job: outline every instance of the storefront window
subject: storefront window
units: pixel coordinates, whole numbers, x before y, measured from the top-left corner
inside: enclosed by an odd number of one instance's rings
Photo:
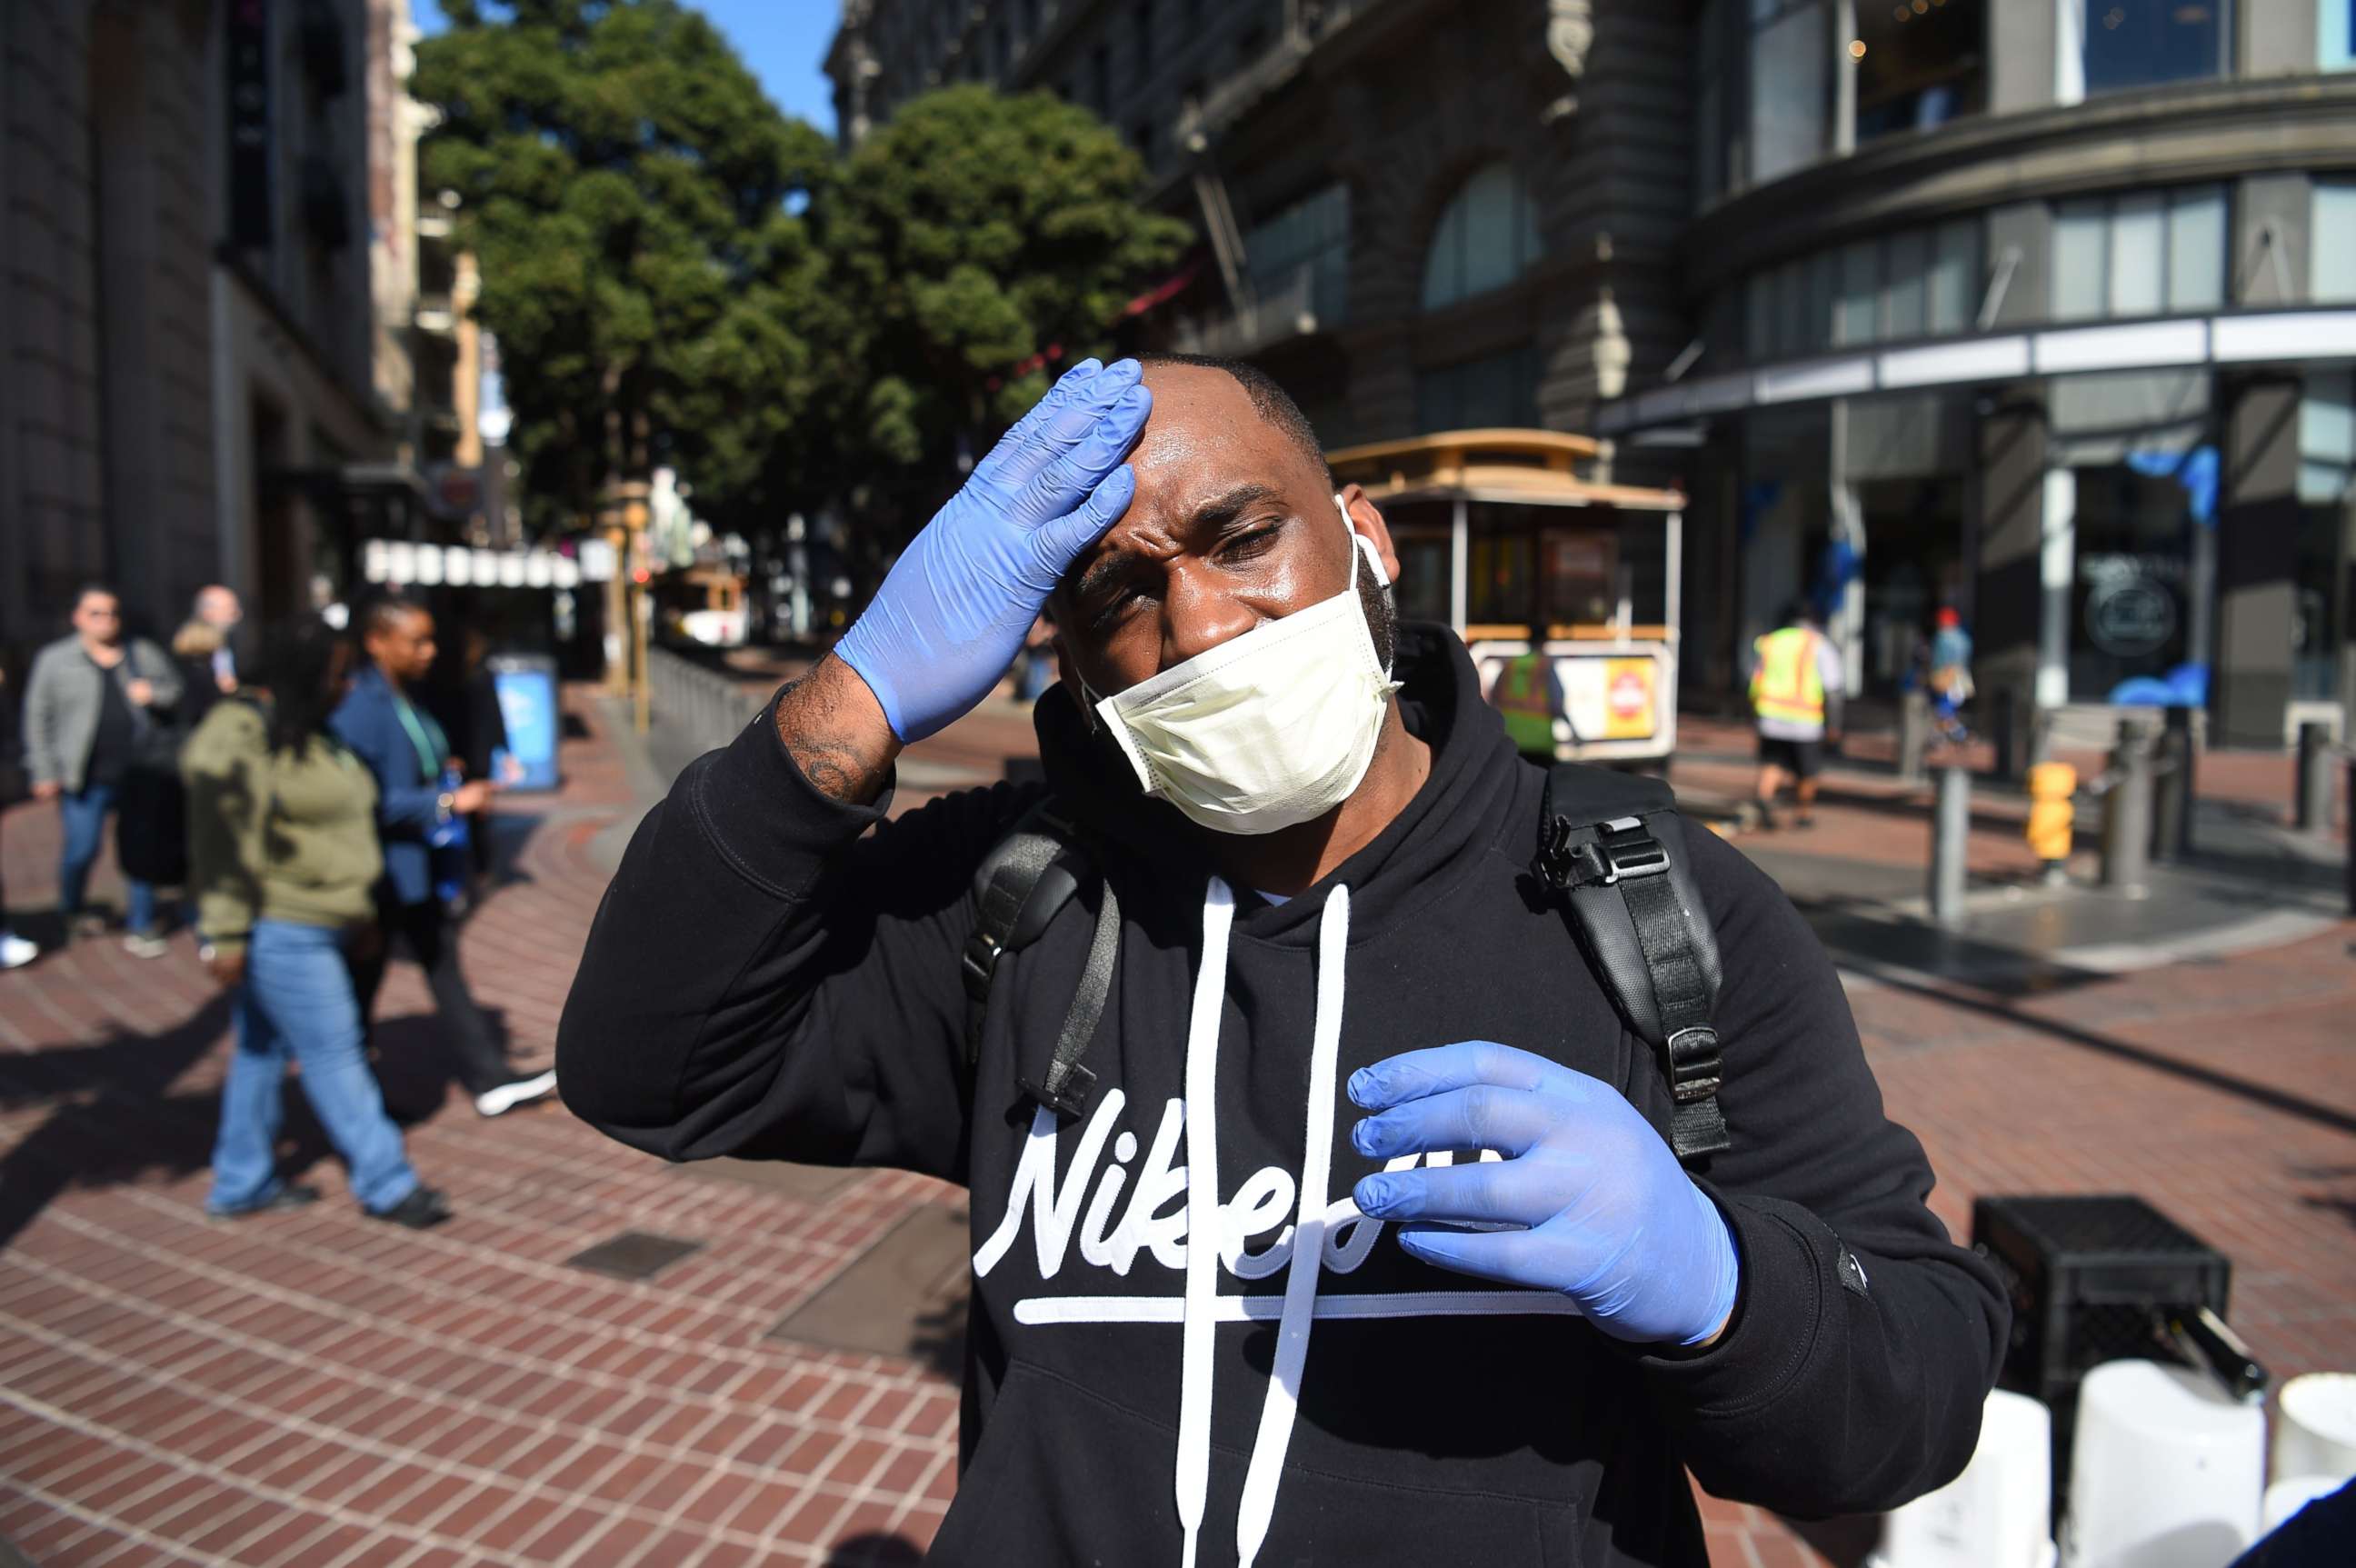
[[[2225,215],[2223,188],[2211,186],[2062,203],[2056,209],[2053,233],[2051,313],[2060,321],[2141,317],[2219,307],[2223,303]]]
[[[1882,135],[1938,127],[1959,116],[1985,111],[1985,56],[1987,23],[1985,0],[1857,0],[1857,38],[1847,46],[1857,61],[1856,141],[1859,145]]]
[[[2343,674],[2341,650],[2350,643],[2344,622],[2356,605],[2335,598],[2334,588],[2347,569],[2343,540],[2349,527],[2349,508],[2356,502],[2356,371],[2310,373],[2299,408],[2300,512],[2293,633],[2293,698],[2325,702],[2340,698]]]
[[[1435,311],[1504,286],[1521,275],[1540,256],[1536,209],[1519,176],[1505,162],[1484,166],[1467,179],[1442,212],[1428,252],[1423,282],[1422,307]]]
[[[2191,510],[2186,488],[2170,475],[2141,472],[2134,466],[2123,464],[2076,468],[2075,563],[2072,592],[2072,639],[2069,657],[2071,699],[2078,702],[2106,703],[2122,683],[2138,677],[2159,679],[2186,660],[2190,620]]]
[[[2059,9],[2057,97],[2065,104],[2109,92],[2219,77],[2227,71],[2229,0],[2055,0]]]
[[[2356,183],[2318,181],[2313,188],[2310,223],[2310,295],[2317,303],[2356,304]]]
[[[1752,27],[1750,80],[1750,184],[1763,184],[1819,160],[1829,147],[1829,70],[1833,47],[1826,13],[1820,0],[1750,0]]]

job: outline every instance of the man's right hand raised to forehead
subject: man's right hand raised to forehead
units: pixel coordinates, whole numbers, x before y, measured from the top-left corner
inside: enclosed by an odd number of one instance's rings
[[[984,698],[1012,662],[1049,594],[1074,560],[1121,517],[1134,492],[1134,477],[1122,463],[1142,431],[1151,403],[1134,360],[1102,367],[1091,359],[1074,368],[1006,435],[899,558],[873,601],[827,660],[779,700],[776,719],[781,736],[815,787],[839,800],[871,800],[899,746],[934,734]]]

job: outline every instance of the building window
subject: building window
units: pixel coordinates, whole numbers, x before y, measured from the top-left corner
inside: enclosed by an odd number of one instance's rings
[[[1112,102],[1109,47],[1099,42],[1091,52],[1092,106],[1100,116],[1109,114]]]
[[[1981,277],[1979,221],[1967,219],[1850,244],[1839,250],[1800,259],[1751,277],[1746,289],[1745,352],[1754,363],[1821,352],[1826,349],[1954,335],[1972,329]]]
[[[1348,185],[1338,181],[1287,206],[1256,225],[1245,235],[1246,265],[1254,293],[1264,307],[1273,301],[1298,298],[1323,329],[1346,320],[1351,209]]]
[[[2317,182],[2312,190],[2309,268],[2310,295],[2318,303],[2356,304],[2356,182]]]
[[[1855,141],[1860,145],[1882,135],[1938,127],[1959,116],[1985,111],[1987,15],[1986,0],[1857,0],[1857,37],[1845,45],[1857,62]]]
[[[2319,65],[2324,71],[2338,71],[2356,69],[2356,0],[2319,0]]]
[[[1537,354],[1533,345],[1524,344],[1502,353],[1418,373],[1416,380],[1418,427],[1427,432],[1454,429],[1532,426],[1537,424]]]
[[[2057,99],[2064,105],[2102,94],[2179,81],[2214,79],[2225,74],[2229,64],[2228,32],[2230,0],[2057,0]]]
[[[1762,184],[1818,161],[1827,150],[1830,121],[1829,68],[1832,48],[1828,17],[1820,0],[1749,0],[1752,25],[1750,80],[1750,167],[1744,184]]]
[[[1428,251],[1423,280],[1422,308],[1440,309],[1503,286],[1522,275],[1541,253],[1534,207],[1518,175],[1502,160],[1482,167],[1467,179],[1443,210]]]
[[[1133,15],[1135,65],[1135,80],[1141,82],[1150,76],[1152,61],[1154,23],[1154,0],[1136,0]]]
[[[2056,207],[2052,243],[2051,317],[2060,321],[2154,316],[2214,308],[2223,305],[2226,242],[2225,199],[2222,186],[2207,186],[2063,203]]]
[[[1725,93],[1722,34],[1723,17],[1719,0],[1705,0],[1697,16],[1697,59],[1694,181],[1696,211],[1704,211],[1716,204],[1725,191]]]

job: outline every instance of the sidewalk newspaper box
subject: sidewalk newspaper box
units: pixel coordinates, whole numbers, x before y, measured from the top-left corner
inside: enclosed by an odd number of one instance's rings
[[[561,717],[556,661],[552,656],[536,654],[495,655],[486,661],[493,680],[509,743],[493,759],[494,778],[502,777],[508,757],[521,765],[522,775],[509,789],[549,792],[559,788],[558,754]]]
[[[1596,482],[1577,470],[1599,454],[1598,443],[1585,436],[1542,430],[1479,428],[1340,449],[1327,455],[1337,486],[1358,482],[1384,513],[1401,564],[1396,595],[1403,618],[1447,622],[1465,639],[1493,703],[1508,665],[1535,651],[1552,677],[1556,759],[1645,763],[1667,758],[1676,738],[1682,496],[1675,491]]]

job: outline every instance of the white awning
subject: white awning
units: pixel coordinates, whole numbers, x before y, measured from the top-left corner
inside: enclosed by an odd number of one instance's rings
[[[1802,402],[2005,381],[2032,377],[2262,363],[2356,360],[2356,309],[2260,311],[2052,328],[2019,333],[1977,335],[1786,361],[1676,383],[1601,404],[1594,421],[1598,433],[1612,436],[1701,416]]]

